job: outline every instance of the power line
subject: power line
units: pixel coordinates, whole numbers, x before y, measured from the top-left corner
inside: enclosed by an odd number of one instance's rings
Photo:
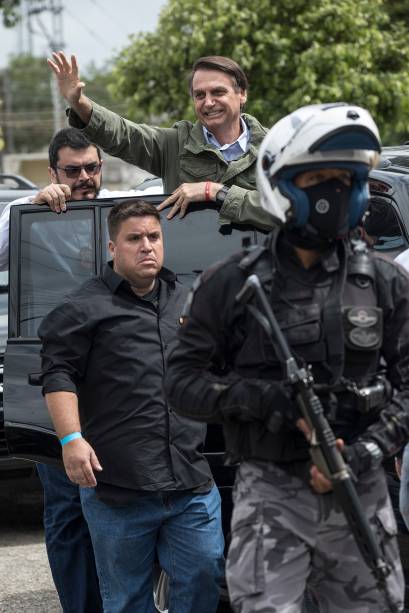
[[[111,21],[109,22],[114,22],[118,27],[119,28],[121,33],[123,34],[125,30],[125,26],[118,22],[115,15],[111,12],[108,10],[106,6],[101,6],[101,4],[97,1],[99,0],[92,0],[93,4],[99,8],[100,8],[103,15]]]
[[[80,25],[97,41],[103,45],[106,46],[106,40],[99,36],[95,31],[91,29],[79,19],[77,15],[75,15],[67,8],[65,8],[66,13],[76,22]]]

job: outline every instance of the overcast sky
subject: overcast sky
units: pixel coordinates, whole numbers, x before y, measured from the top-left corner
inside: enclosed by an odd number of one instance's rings
[[[161,8],[166,4],[168,0],[98,0],[63,0],[63,12],[62,27],[66,53],[76,53],[81,67],[93,61],[100,66],[127,44],[129,35],[139,32],[155,30]],[[10,55],[29,51],[29,38],[27,24],[23,20],[23,24],[12,29],[5,28],[0,24],[0,68],[6,65]],[[32,37],[33,50],[35,55],[49,55],[49,49],[46,35],[41,32],[41,24],[31,18],[32,28],[36,29]],[[51,19],[48,13],[44,12],[39,16],[48,36],[53,34]]]

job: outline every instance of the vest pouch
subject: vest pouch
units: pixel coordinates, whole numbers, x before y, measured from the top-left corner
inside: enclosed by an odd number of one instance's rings
[[[343,316],[343,322],[345,345],[350,350],[362,352],[377,351],[381,348],[383,340],[383,313],[381,308],[373,306],[345,306],[342,308]]]
[[[294,348],[297,355],[309,363],[326,361],[326,350],[323,338],[323,333],[320,308],[318,304],[314,303],[294,308],[287,308],[284,312],[283,310],[275,312],[278,323],[286,338],[290,346]],[[271,344],[265,335],[263,344],[264,358],[268,363],[277,362],[278,359]]]
[[[270,344],[269,359],[266,359],[265,353],[263,349],[265,343],[269,344],[264,330],[261,326],[249,312],[246,321],[240,325],[235,326],[233,330],[229,331],[232,343],[238,348],[235,359],[234,369],[236,373],[244,377],[255,378],[265,378],[275,380],[282,380],[282,368],[273,349]]]
[[[227,455],[227,464],[233,465],[247,459],[280,462],[290,462],[298,460],[309,461],[309,445],[302,433],[296,429],[292,430],[288,430],[284,429],[276,434],[270,433],[262,422],[248,422],[244,423],[236,422],[232,421],[224,424],[224,432],[226,447],[229,451]]]

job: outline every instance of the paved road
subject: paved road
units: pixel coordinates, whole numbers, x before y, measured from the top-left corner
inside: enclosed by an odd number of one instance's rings
[[[62,613],[51,577],[46,554],[42,524],[42,494],[39,486],[33,490],[25,481],[19,481],[7,482],[0,480],[0,613]]]

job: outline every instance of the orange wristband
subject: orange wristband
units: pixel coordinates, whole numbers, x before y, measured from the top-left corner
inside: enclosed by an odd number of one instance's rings
[[[205,184],[205,201],[209,201],[210,199],[210,183],[208,180]]]

